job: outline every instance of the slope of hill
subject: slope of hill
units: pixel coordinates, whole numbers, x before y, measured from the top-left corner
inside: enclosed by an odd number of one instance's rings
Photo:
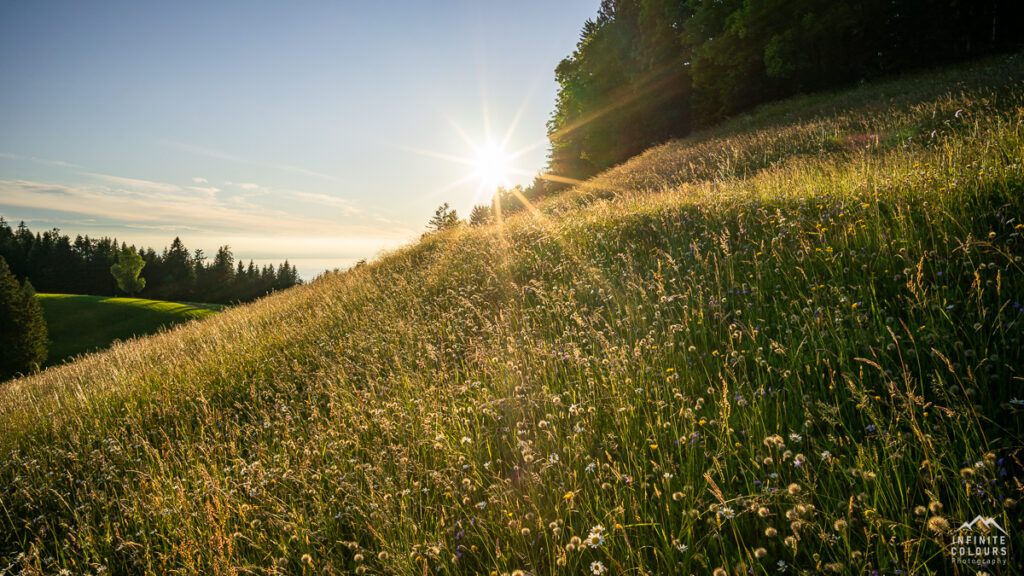
[[[57,364],[71,357],[109,347],[115,340],[123,340],[154,333],[163,328],[216,313],[213,308],[180,303],[141,299],[62,294],[42,294],[37,295],[47,323],[50,342],[48,365]]]
[[[1012,574],[1024,549],[1021,519],[1022,367],[1024,184],[1024,62],[1015,57],[774,106],[706,133],[658,148],[502,224],[436,234],[371,264],[5,385],[0,391],[0,571],[35,573],[419,574],[822,573],[942,574],[977,571],[947,556],[953,528],[979,515],[996,520],[1009,534],[1007,565],[987,570]]]

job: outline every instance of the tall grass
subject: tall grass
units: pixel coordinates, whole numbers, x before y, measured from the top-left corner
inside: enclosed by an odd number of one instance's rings
[[[816,111],[801,100],[649,152],[500,226],[458,229],[433,236],[370,264],[8,385],[0,390],[0,573],[161,574],[506,574],[823,573],[884,574],[1017,573],[1024,556],[1021,518],[1024,279],[1022,272],[1024,63],[1014,58],[989,63],[998,74],[961,69],[842,94]],[[947,553],[952,530],[978,515],[995,518],[1011,537],[1006,566],[954,565]],[[912,94],[880,106],[882,92]]]

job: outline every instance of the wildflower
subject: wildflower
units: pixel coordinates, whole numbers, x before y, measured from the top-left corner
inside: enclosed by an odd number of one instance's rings
[[[593,548],[596,548],[602,545],[605,541],[603,534],[605,528],[599,524],[591,528],[592,529],[585,541],[586,545]]]
[[[585,471],[589,473],[595,472],[596,468],[596,464],[595,462],[591,462],[586,466]]]
[[[481,501],[476,504],[475,507],[481,510],[482,510],[488,505],[487,501]]]
[[[521,530],[521,534],[524,538],[529,536],[531,532],[529,528],[525,527],[524,526]]]
[[[832,458],[832,454],[828,451],[826,450],[821,453],[821,457],[822,459],[827,461],[831,459]]]
[[[837,519],[834,524],[834,528],[837,532],[841,532],[845,531],[848,525],[844,519]]]
[[[354,555],[353,559],[356,563],[360,563],[364,561],[365,557],[361,554],[358,554]]]
[[[685,495],[681,492],[676,492],[672,494],[672,499],[675,501],[680,501],[684,496]]]
[[[802,454],[797,454],[794,458],[793,466],[798,467],[802,466],[802,464],[806,462],[806,457]]]
[[[310,555],[308,554],[304,554],[301,558],[301,563],[312,565],[312,559]]]
[[[801,435],[797,433],[790,433],[789,436],[790,440],[794,442],[801,442],[803,439]]]
[[[754,551],[755,558],[759,559],[763,559],[767,554],[766,548],[760,547]]]
[[[937,501],[932,501],[929,505],[929,511],[933,514],[938,514],[942,511],[943,507],[941,503]]]
[[[796,496],[800,494],[802,490],[801,486],[795,483],[791,483],[787,488],[787,492],[792,496]]]
[[[925,516],[927,513],[927,509],[923,506],[917,506],[914,510],[914,514],[917,516]]]
[[[780,559],[777,563],[777,571],[780,572],[784,572],[787,570],[787,566],[785,561]]]
[[[727,574],[726,570],[720,567],[714,570],[713,575],[714,576],[727,576]]]
[[[469,437],[463,436],[461,439],[461,444],[467,444],[472,442],[472,441]]]
[[[944,532],[949,529],[949,524],[947,520],[940,516],[934,516],[928,520],[927,525],[928,529],[937,534],[940,534]]]
[[[688,550],[688,546],[687,545],[682,543],[677,539],[673,539],[673,544],[680,553],[684,553]]]
[[[758,516],[764,518],[768,517],[771,513],[769,508],[765,507],[760,507],[757,511]]]
[[[777,530],[773,527],[767,527],[765,531],[765,536],[769,538],[773,538],[777,536],[778,533]]]
[[[606,569],[604,565],[601,561],[595,561],[590,564],[591,573],[595,575],[599,575],[605,573]]]
[[[549,456],[549,462],[552,464],[556,464],[559,462],[560,458],[558,454],[556,453],[551,453]]]
[[[378,555],[378,560],[382,561],[386,561],[387,560],[389,556],[388,552],[384,551],[381,551]]]

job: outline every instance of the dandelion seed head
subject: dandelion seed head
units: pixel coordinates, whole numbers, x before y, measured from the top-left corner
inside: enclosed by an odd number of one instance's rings
[[[941,516],[933,516],[928,520],[927,525],[929,530],[937,534],[943,533],[949,529],[949,522]]]

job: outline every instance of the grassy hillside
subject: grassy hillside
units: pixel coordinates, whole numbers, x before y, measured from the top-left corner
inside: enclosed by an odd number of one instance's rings
[[[1009,533],[1007,564],[988,573],[1016,573],[1024,554],[1022,497],[1024,231],[1024,60],[1013,58],[773,106],[704,134],[660,147],[498,226],[458,229],[428,238],[371,264],[0,387],[0,571],[35,573],[378,574],[650,574],[974,573],[978,567],[954,565],[947,552],[952,530],[979,515],[993,518]]]
[[[180,303],[131,298],[118,298],[63,294],[37,294],[47,323],[50,342],[48,365],[57,364],[68,358],[108,347],[116,340],[123,340],[154,333],[162,328],[215,313],[208,305],[196,306]]]

